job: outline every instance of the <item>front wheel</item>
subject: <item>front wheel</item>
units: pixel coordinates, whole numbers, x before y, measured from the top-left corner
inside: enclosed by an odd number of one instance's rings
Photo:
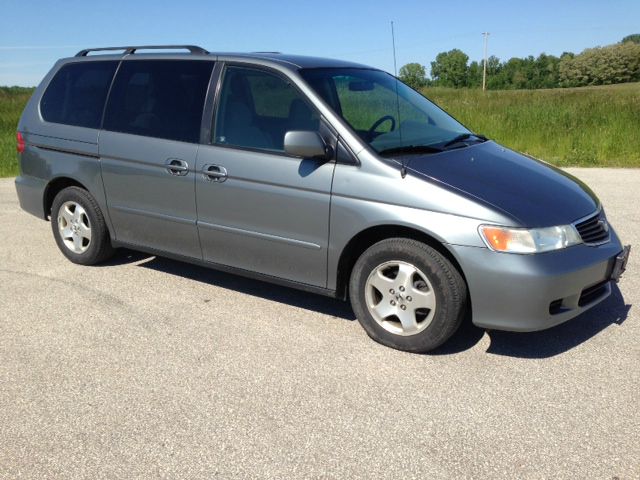
[[[393,238],[378,242],[365,251],[356,262],[352,272],[349,287],[351,304],[359,321],[369,336],[380,343],[396,349],[418,353],[423,353],[435,349],[452,336],[462,322],[467,300],[466,284],[455,266],[436,250],[423,243],[411,239]]]

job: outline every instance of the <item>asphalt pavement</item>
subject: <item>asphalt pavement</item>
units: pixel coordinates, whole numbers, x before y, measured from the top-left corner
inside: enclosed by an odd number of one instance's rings
[[[435,354],[415,355],[389,349],[369,340],[346,303],[126,250],[102,267],[81,267],[69,263],[56,248],[49,224],[19,210],[12,178],[0,180],[0,478],[84,478],[88,479],[179,478],[327,478],[406,479],[505,478],[640,479],[640,218],[640,170],[570,169],[601,197],[609,218],[625,243],[634,245],[627,272],[609,300],[576,319],[545,332],[523,334],[487,332],[468,325]]]

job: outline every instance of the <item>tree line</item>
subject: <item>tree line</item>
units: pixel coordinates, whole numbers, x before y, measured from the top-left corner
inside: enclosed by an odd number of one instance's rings
[[[633,34],[624,38],[617,44],[587,49],[579,54],[565,52],[559,57],[542,53],[538,57],[512,58],[506,61],[502,61],[494,55],[487,58],[487,88],[496,90],[505,89],[531,89],[588,86],[640,81],[640,34]],[[469,56],[457,48],[449,51],[439,53],[431,64],[430,77],[427,77],[426,67],[418,63],[410,63],[403,66],[398,75],[401,80],[416,89],[428,86],[439,86],[457,88],[480,88],[482,84],[484,61],[469,61]]]

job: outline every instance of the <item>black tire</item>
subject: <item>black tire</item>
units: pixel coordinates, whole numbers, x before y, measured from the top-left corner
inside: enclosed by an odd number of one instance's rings
[[[59,249],[71,262],[82,265],[94,265],[104,261],[111,257],[114,252],[107,227],[102,212],[97,203],[90,193],[81,188],[73,186],[61,190],[54,198],[51,211],[51,224],[54,237]],[[74,252],[66,245],[59,228],[59,218],[62,214],[61,209],[66,202],[74,202],[84,209],[90,226],[91,238],[87,242],[86,250],[80,253]]]
[[[368,248],[357,260],[351,273],[349,288],[349,294],[352,307],[360,323],[370,337],[381,344],[400,350],[417,353],[424,353],[439,347],[452,336],[461,324],[465,313],[467,302],[467,290],[465,282],[460,273],[452,263],[436,250],[425,244],[414,240],[403,238],[391,238],[380,241]],[[418,332],[405,335],[391,332],[375,319],[368,306],[365,293],[368,277],[386,262],[400,262],[414,266],[427,277],[435,298],[435,308],[429,322],[425,323]],[[391,326],[395,317],[391,316],[392,322],[383,322]],[[406,303],[406,299],[401,299],[396,303]],[[385,297],[380,303],[389,299],[394,297]]]

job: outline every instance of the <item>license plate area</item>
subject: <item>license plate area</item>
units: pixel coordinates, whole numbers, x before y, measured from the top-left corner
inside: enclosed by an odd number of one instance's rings
[[[615,282],[618,282],[625,271],[629,256],[631,247],[632,246],[628,245],[623,248],[622,252],[615,257],[612,270],[611,272],[610,279]]]

